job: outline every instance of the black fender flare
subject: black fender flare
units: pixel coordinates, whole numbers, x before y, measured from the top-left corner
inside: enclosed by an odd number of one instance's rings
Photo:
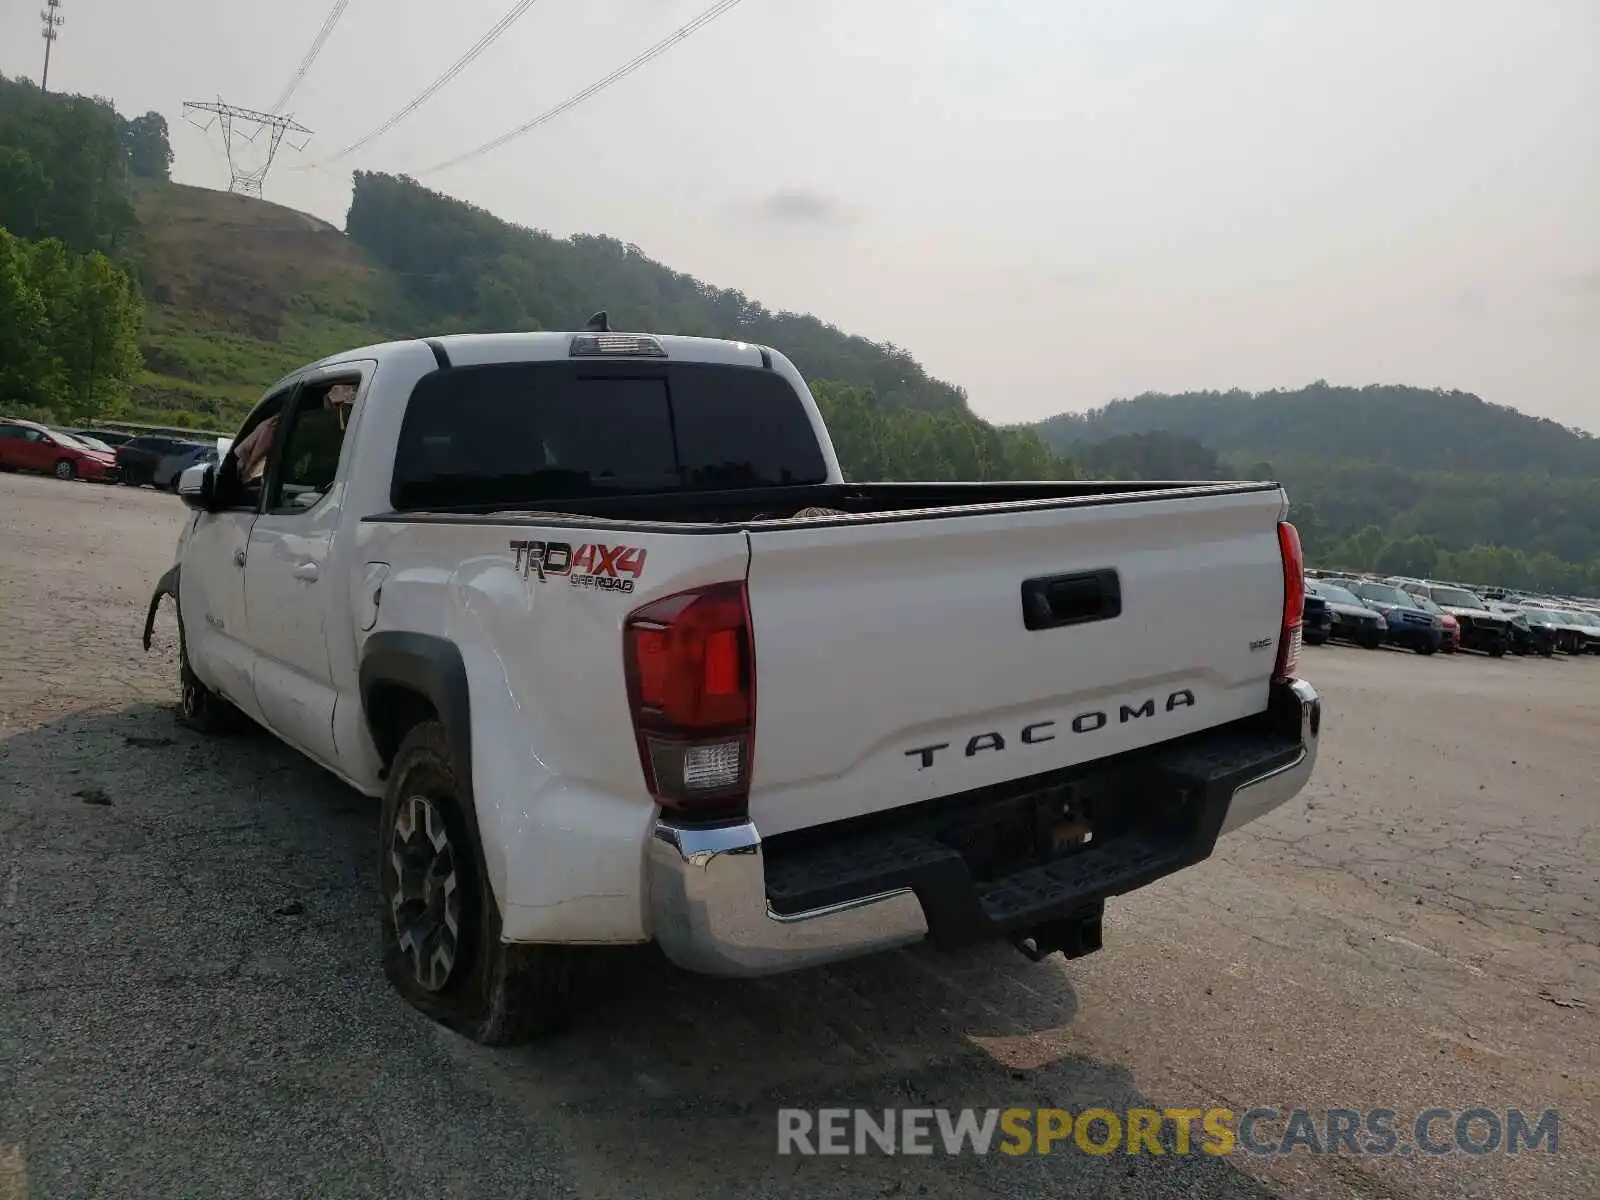
[[[147,653],[151,647],[154,623],[162,599],[169,595],[173,598],[176,609],[178,604],[181,563],[174,565],[160,577],[150,601],[142,636],[142,647]],[[181,632],[181,608],[178,615]]]
[[[381,631],[370,635],[363,646],[358,677],[364,719],[374,745],[388,767],[400,740],[375,717],[375,700],[386,686],[398,687],[427,698],[445,729],[457,773],[469,796],[472,792],[470,699],[465,666],[459,648],[447,638],[407,631]]]

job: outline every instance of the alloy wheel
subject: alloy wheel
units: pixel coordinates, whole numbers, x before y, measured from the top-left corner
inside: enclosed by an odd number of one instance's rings
[[[440,992],[450,981],[458,956],[461,919],[461,898],[456,867],[456,854],[441,810],[425,796],[412,795],[400,806],[391,840],[390,861],[396,876],[391,906],[398,947],[405,953],[415,982],[430,992]]]

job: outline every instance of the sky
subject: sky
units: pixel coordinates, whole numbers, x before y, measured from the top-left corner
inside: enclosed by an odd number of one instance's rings
[[[286,109],[314,133],[301,153],[285,146],[266,183],[265,197],[343,225],[352,168],[402,173],[524,226],[613,235],[680,271],[910,351],[935,375],[966,387],[973,409],[992,421],[1026,421],[1148,391],[1391,383],[1457,389],[1600,433],[1600,0],[832,0],[747,0],[612,88],[496,151],[444,170],[429,170],[562,102],[697,16],[712,0],[538,0],[482,56],[410,116],[351,156],[337,155],[409,102],[514,6],[512,0],[352,0]],[[50,89],[108,96],[127,116],[154,109],[170,121],[179,182],[227,187],[221,139],[184,121],[183,101],[218,99],[259,110],[274,105],[327,17],[333,0],[216,0],[199,7],[120,0],[63,0]],[[42,49],[35,4],[9,0],[0,11],[0,72],[38,79]]]

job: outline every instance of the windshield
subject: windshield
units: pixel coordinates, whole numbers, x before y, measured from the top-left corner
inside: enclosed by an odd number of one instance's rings
[[[1364,599],[1406,607],[1416,607],[1411,596],[1395,587],[1380,583],[1363,582],[1353,585],[1351,590]]]
[[[1487,607],[1479,597],[1463,589],[1433,586],[1431,590],[1432,598],[1439,604],[1484,611],[1488,611]]]
[[[1329,602],[1334,603],[1365,607],[1361,600],[1349,591],[1340,586],[1323,582],[1318,585],[1318,592]]]
[[[85,443],[70,435],[57,431],[52,430],[47,434],[55,444],[70,448],[83,450],[88,448]]]
[[[1574,610],[1563,610],[1561,615],[1571,624],[1582,626],[1595,626],[1600,619],[1590,615]]]
[[[1561,621],[1558,613],[1548,610],[1533,608],[1527,608],[1523,611],[1530,623],[1545,626],[1560,625]]]
[[[91,437],[80,434],[73,435],[75,440],[91,449],[104,452],[111,452],[111,448],[105,443],[96,438]]]

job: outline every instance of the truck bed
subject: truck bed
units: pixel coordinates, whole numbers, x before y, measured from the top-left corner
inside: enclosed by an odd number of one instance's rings
[[[637,785],[638,767],[614,751],[617,730],[630,728],[620,664],[623,619],[630,610],[683,589],[726,580],[744,580],[752,626],[757,725],[748,811],[765,835],[829,823],[1105,758],[1242,719],[1265,710],[1283,610],[1283,578],[1277,530],[1286,501],[1278,485],[1266,482],[1065,481],[1037,483],[874,483],[560,502],[560,511],[434,511],[381,514],[367,518],[367,557],[393,564],[387,611],[412,580],[454,593],[436,605],[492,631],[494,672],[531,696],[561,679],[561,706],[527,706],[557,726],[530,739],[572,756],[571,770],[620,789]],[[515,547],[557,548],[575,563],[600,542],[643,568],[627,579],[531,578]],[[579,582],[626,593],[603,602]],[[811,506],[837,515],[796,517]]]
[[[953,508],[1001,512],[1072,506],[1124,503],[1278,490],[1279,484],[1268,481],[1087,481],[989,482],[835,483],[779,488],[571,498],[538,510],[479,505],[378,514],[366,520],[427,523],[595,525],[597,520],[609,528],[724,533],[731,527],[796,520],[795,514],[809,508],[838,510],[841,515],[798,518],[810,523],[853,524],[957,515]]]

